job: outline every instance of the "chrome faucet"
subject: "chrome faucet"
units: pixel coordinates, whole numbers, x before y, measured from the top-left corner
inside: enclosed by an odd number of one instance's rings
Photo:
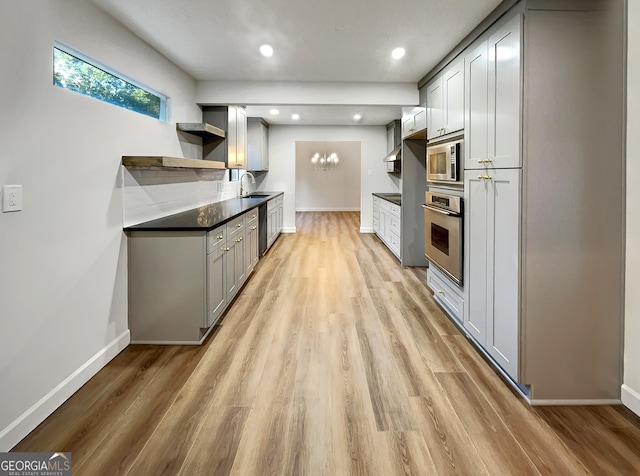
[[[248,172],[243,173],[241,177],[240,178],[240,195],[241,197],[244,196],[243,189],[243,180],[246,175],[247,175],[250,177],[252,185],[253,184],[255,184],[255,178],[251,173],[247,171]]]

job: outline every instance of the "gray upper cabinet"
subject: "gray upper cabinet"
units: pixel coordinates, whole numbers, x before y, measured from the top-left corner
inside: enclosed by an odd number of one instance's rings
[[[247,117],[245,107],[236,107],[236,143],[235,164],[228,168],[232,168],[245,169],[247,164]]]
[[[396,120],[387,124],[387,154],[391,153],[395,148],[400,146],[402,141],[402,136],[400,120]]]
[[[247,170],[252,171],[269,171],[269,166],[268,136],[269,124],[263,118],[249,117],[247,120]]]
[[[422,107],[415,107],[408,113],[404,114],[401,121],[402,133],[402,139],[418,135],[421,132],[425,130],[427,126],[427,115],[426,108]],[[425,139],[423,135],[422,139]]]
[[[485,40],[476,45],[466,57],[466,83],[464,103],[468,105],[465,110],[465,169],[502,168],[520,167],[522,164],[520,151],[521,135],[521,33],[521,17],[517,16]]]
[[[460,58],[447,67],[442,74],[433,79],[427,86],[427,136],[429,140],[445,135],[462,130],[464,126],[464,58]]]
[[[224,162],[229,169],[246,169],[247,130],[247,119],[244,107],[231,105],[229,106],[207,106],[203,107],[203,121],[225,131],[226,136],[225,140],[208,143],[203,144],[203,158]]]

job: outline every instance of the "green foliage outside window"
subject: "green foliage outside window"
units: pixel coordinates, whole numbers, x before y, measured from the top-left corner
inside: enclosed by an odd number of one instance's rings
[[[96,98],[102,101],[109,103],[159,119],[164,119],[164,99],[99,68],[56,47],[54,51],[54,85]]]

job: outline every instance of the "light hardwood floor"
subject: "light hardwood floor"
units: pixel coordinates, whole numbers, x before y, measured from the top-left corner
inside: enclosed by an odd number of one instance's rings
[[[217,328],[202,347],[130,345],[13,450],[17,451],[72,451],[74,475],[305,475],[509,475],[640,474],[640,420],[623,407],[579,407],[531,408],[518,398],[479,355],[435,303],[425,285],[425,269],[404,269],[374,235],[359,234],[359,213],[298,213],[296,234],[280,236]]]

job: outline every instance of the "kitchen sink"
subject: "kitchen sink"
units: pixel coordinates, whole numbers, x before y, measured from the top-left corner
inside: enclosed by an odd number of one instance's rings
[[[256,193],[252,193],[245,196],[240,197],[243,198],[263,198],[268,197],[272,194]]]

